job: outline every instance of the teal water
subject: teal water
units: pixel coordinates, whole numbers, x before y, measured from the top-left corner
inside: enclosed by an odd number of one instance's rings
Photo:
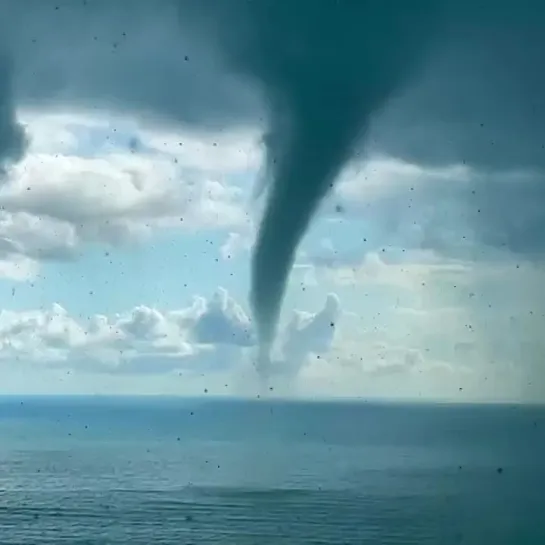
[[[229,401],[186,401],[170,399],[0,398],[0,544],[5,545],[60,544],[268,544],[471,544],[520,545],[545,543],[545,409],[532,407],[336,404]]]

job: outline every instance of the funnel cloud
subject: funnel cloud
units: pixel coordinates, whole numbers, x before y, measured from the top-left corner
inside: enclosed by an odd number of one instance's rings
[[[238,67],[257,83],[269,108],[269,126],[265,140],[266,156],[267,201],[253,256],[251,300],[260,344],[260,370],[265,366],[274,337],[286,284],[298,244],[307,229],[315,211],[343,168],[351,159],[357,142],[364,138],[371,119],[414,73],[437,26],[437,12],[432,1],[393,6],[384,1],[308,2],[289,3],[269,1],[253,2],[249,8],[252,24],[247,46],[237,59]]]

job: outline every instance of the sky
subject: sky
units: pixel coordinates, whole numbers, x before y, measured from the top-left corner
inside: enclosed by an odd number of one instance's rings
[[[268,194],[262,178],[271,164],[271,118],[279,112],[232,61],[252,16],[237,18],[211,2],[213,16],[201,13],[190,0],[149,3],[67,2],[7,0],[0,7],[0,394],[132,394],[277,396],[303,398],[374,398],[430,400],[543,402],[545,397],[545,328],[544,255],[545,82],[537,69],[545,43],[526,18],[501,15],[484,32],[476,14],[442,30],[440,39],[400,87],[367,116],[365,139],[353,141],[353,157],[339,168],[339,180],[321,203],[294,257],[267,377],[256,372],[258,337],[250,299],[252,252]],[[283,55],[303,55],[296,32],[281,49]],[[304,91],[328,99],[320,89],[328,64]],[[329,93],[345,93],[350,83],[326,88]],[[463,41],[453,38],[461,23],[465,32]]]

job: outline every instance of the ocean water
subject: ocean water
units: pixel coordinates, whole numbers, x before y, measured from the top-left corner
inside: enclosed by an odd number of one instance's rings
[[[529,407],[289,403],[257,401],[193,401],[169,399],[45,398],[4,398],[0,400],[0,543],[4,545],[61,544],[261,544],[448,544],[541,545],[545,544],[545,408]]]

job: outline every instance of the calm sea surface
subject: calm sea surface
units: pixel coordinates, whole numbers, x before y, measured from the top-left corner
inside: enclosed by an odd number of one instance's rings
[[[337,404],[317,404],[233,401],[188,401],[168,399],[35,398],[0,398],[0,544],[5,545],[60,544],[260,544],[476,544],[545,545],[545,408],[530,407]]]

